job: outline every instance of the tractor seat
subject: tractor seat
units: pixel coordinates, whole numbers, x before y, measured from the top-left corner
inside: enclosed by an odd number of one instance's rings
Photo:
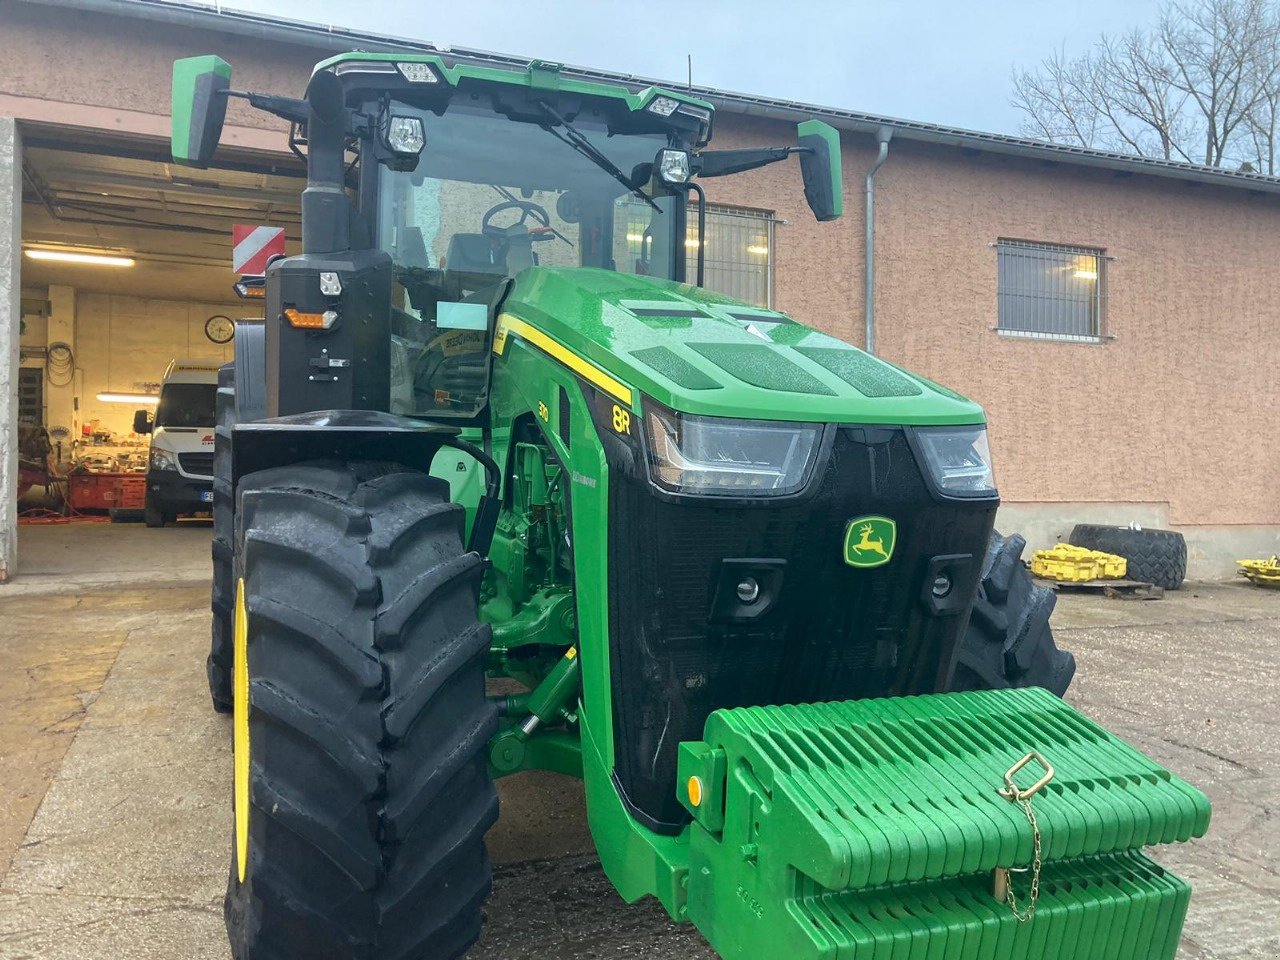
[[[455,300],[461,300],[465,291],[474,291],[493,285],[495,278],[507,275],[506,251],[503,246],[495,247],[487,236],[477,233],[459,233],[451,237],[445,261],[442,285],[447,296]]]

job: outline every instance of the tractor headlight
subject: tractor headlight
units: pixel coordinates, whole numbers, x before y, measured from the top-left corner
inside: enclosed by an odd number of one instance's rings
[[[817,451],[823,427],[817,424],[747,420],[694,416],[673,411],[646,399],[645,425],[651,478],[658,487],[676,493],[712,496],[766,497],[792,494],[804,487]]]
[[[945,494],[955,496],[993,496],[996,492],[986,426],[960,426],[919,428],[916,433],[926,465],[938,487]]]
[[[177,466],[176,455],[168,451],[154,447],[150,449],[149,460],[149,466],[151,470],[164,471],[173,471],[177,470]]]

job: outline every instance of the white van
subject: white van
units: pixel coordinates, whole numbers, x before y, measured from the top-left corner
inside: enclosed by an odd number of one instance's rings
[[[151,434],[146,487],[145,519],[147,527],[161,527],[183,514],[212,510],[215,414],[218,362],[201,360],[173,360],[166,370],[154,419],[149,421],[145,409],[135,412],[134,432]]]

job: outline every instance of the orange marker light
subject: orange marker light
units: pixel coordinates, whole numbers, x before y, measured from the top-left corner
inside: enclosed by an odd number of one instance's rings
[[[292,327],[306,329],[330,329],[339,317],[335,310],[327,310],[322,313],[306,313],[299,311],[295,308],[284,308],[283,315]]]

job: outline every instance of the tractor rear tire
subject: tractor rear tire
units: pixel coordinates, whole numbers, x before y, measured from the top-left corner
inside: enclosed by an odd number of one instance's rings
[[[207,659],[207,673],[213,708],[219,713],[231,713],[232,697],[234,574],[233,568],[234,514],[234,493],[232,487],[232,467],[231,434],[235,421],[235,364],[229,363],[219,368],[216,401],[213,495],[212,585],[211,598],[212,621],[210,654]]]
[[[487,745],[497,726],[496,708],[485,696],[484,661],[492,632],[477,617],[482,560],[462,547],[463,507],[449,502],[446,482],[392,463],[316,461],[249,474],[238,485],[235,704],[238,828],[247,813],[247,833],[237,835],[224,911],[235,960],[450,960],[465,953],[479,935],[492,873],[482,837],[498,816],[498,799],[487,769]],[[241,865],[238,843],[248,846]]]
[[[1150,583],[1168,590],[1179,590],[1185,578],[1187,563],[1187,546],[1183,535],[1175,531],[1089,524],[1076,524],[1069,537],[1070,544],[1124,557],[1128,563],[1127,579]]]
[[[984,563],[983,571],[952,683],[952,690],[978,690],[1038,686],[1063,697],[1076,671],[1073,654],[1056,648],[1049,621],[1057,599],[1052,590],[1036,585],[1021,559],[1026,540],[1017,533],[1006,538],[993,531]]]

